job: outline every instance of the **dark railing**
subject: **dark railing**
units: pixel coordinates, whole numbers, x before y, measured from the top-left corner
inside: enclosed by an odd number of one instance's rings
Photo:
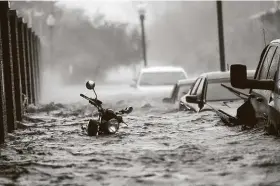
[[[27,23],[24,22],[23,18],[19,17],[16,10],[11,10],[8,1],[0,1],[0,143],[5,143],[5,136],[9,133],[17,129],[17,121],[22,121],[24,113],[25,105],[30,104],[37,104],[40,97],[40,50],[40,39],[32,29],[28,27]]]

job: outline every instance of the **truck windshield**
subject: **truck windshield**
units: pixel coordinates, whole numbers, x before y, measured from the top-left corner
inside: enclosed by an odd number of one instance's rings
[[[174,85],[178,80],[182,79],[186,79],[186,77],[184,73],[182,72],[146,72],[141,75],[139,83],[140,86],[145,86],[162,85]]]

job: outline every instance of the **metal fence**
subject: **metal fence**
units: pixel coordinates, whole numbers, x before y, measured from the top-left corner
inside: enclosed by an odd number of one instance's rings
[[[13,131],[17,128],[18,121],[22,121],[24,113],[25,106],[29,104],[37,104],[40,97],[40,50],[40,39],[32,29],[28,27],[27,23],[24,22],[23,18],[19,17],[16,10],[11,10],[8,1],[0,1],[0,143],[4,143],[6,134]]]

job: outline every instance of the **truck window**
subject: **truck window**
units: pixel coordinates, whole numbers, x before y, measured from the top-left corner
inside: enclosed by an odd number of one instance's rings
[[[275,90],[274,92],[279,95],[280,95],[280,65],[279,61],[280,57],[280,49],[277,50],[278,57],[278,61],[277,65],[275,65],[276,67],[274,68],[278,68],[278,71],[275,77]]]
[[[276,49],[276,46],[271,46],[268,50],[268,51],[265,56],[262,62],[262,65],[260,67],[260,71],[258,73],[258,78],[256,78],[260,80],[262,79],[266,79],[268,74],[268,72],[271,62],[272,59]]]
[[[277,48],[272,60],[271,64],[269,68],[267,79],[274,79],[275,77],[276,72],[278,67],[279,57],[280,51],[279,51],[280,49],[278,48]]]
[[[277,65],[278,70],[277,72],[274,81],[275,79],[275,88],[274,93],[272,97],[272,98],[274,101],[275,110],[276,108],[279,112],[280,110],[280,64],[278,59],[278,67]],[[278,51],[280,50],[277,50],[278,54],[279,53]]]
[[[270,47],[264,60],[259,72],[258,77],[259,80],[264,79],[274,79],[275,74],[276,74],[278,63],[280,51],[279,50],[276,46],[271,46],[273,47]],[[263,98],[265,98],[267,102],[270,100],[271,93],[273,93],[269,90],[265,90],[255,89],[252,91],[255,92],[263,96]],[[276,50],[277,48],[277,52],[276,54]]]
[[[279,95],[278,96],[280,95],[280,66],[278,66],[278,71],[275,81],[275,91],[274,92]]]
[[[198,78],[196,82],[195,82],[193,87],[192,88],[190,95],[195,95],[196,93],[201,80],[201,78],[199,78],[199,80]]]
[[[202,78],[198,88],[197,87],[196,95],[198,92],[202,92],[203,91],[204,83],[206,79],[207,78]]]

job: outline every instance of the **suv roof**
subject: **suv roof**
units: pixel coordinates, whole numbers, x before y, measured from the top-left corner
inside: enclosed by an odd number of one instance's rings
[[[198,78],[190,78],[186,79],[178,80],[177,84],[180,85],[186,85],[191,84]]]
[[[153,67],[148,67],[141,69],[141,72],[161,72],[174,71],[172,72],[176,71],[174,72],[178,71],[176,72],[180,71],[180,72],[185,70],[181,67],[167,66],[155,66]]]

